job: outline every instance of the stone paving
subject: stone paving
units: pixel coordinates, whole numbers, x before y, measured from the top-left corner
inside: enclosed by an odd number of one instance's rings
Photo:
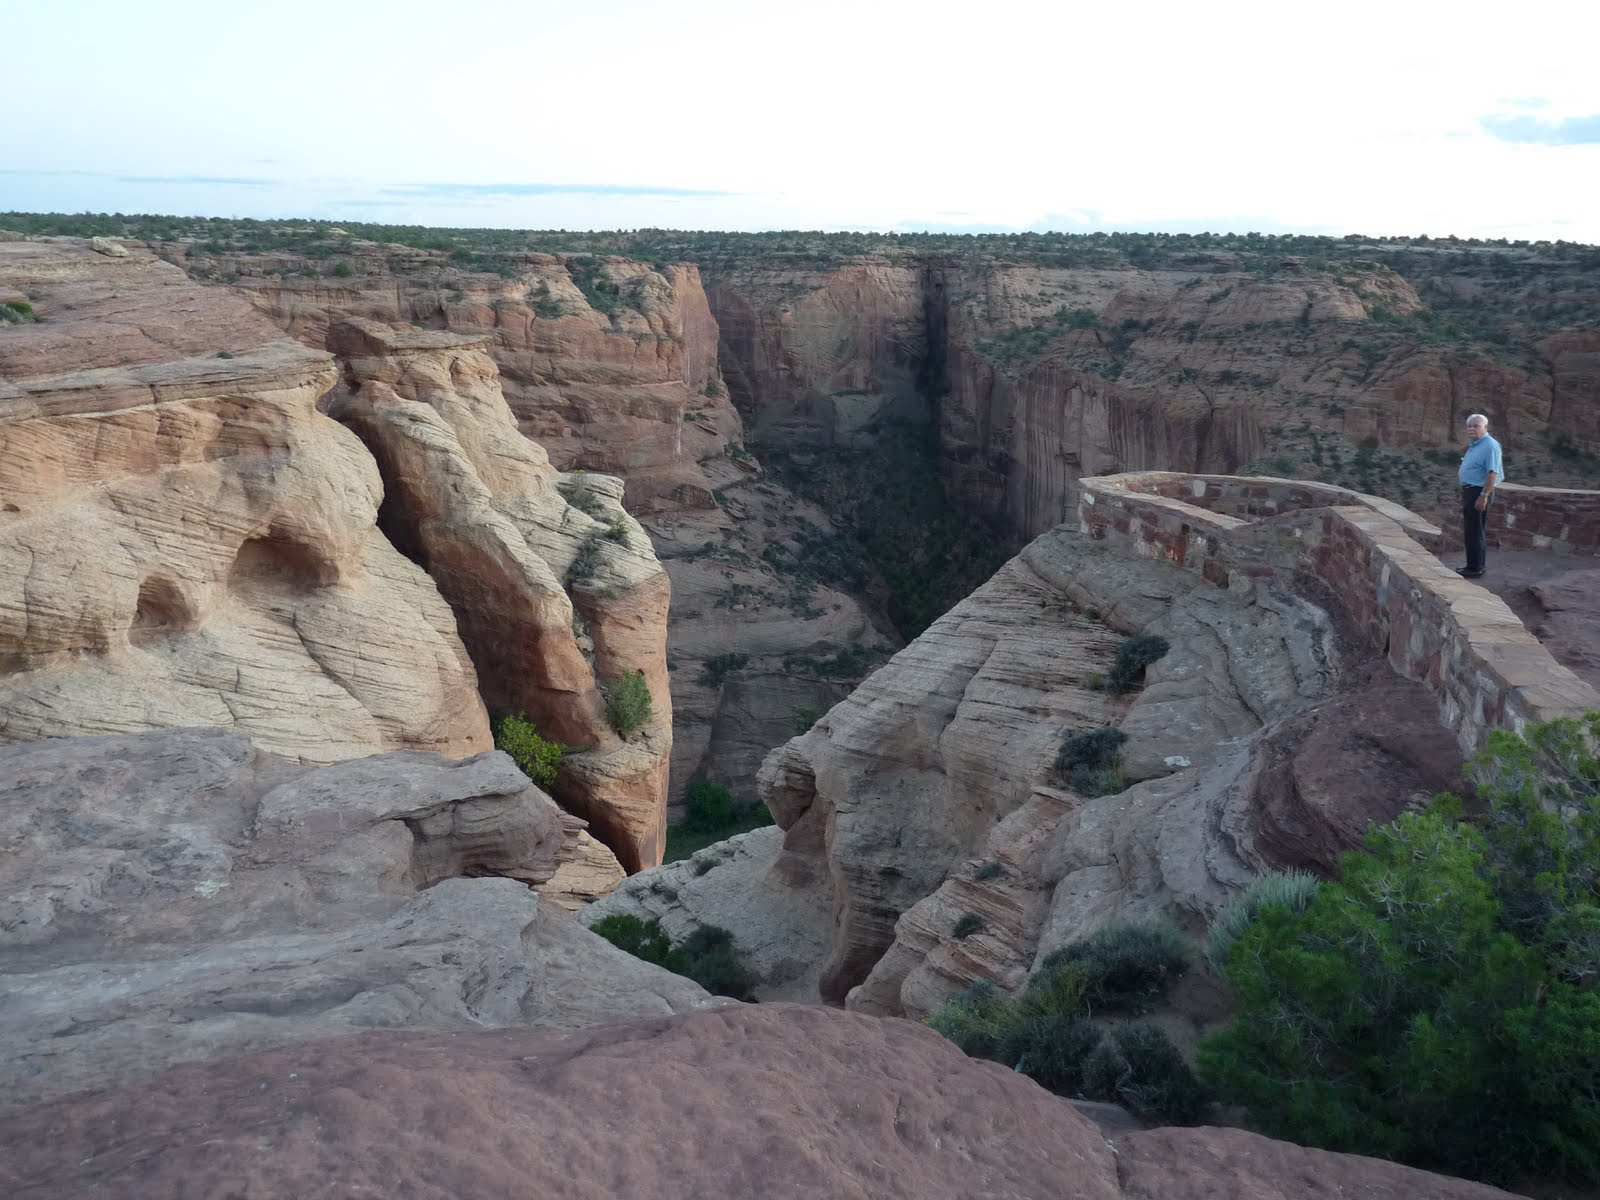
[[[1490,547],[1487,574],[1478,582],[1503,600],[1556,659],[1596,689],[1600,689],[1600,558],[1533,550],[1506,550]],[[1459,566],[1459,556],[1444,555],[1446,565]]]

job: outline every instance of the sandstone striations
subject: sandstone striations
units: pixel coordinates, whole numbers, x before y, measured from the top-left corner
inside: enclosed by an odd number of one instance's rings
[[[1366,649],[1345,646],[1323,610],[1270,580],[1227,592],[1157,560],[1117,553],[1064,528],[1043,536],[831,710],[813,729],[770,754],[760,773],[761,793],[785,832],[748,835],[702,852],[686,865],[636,879],[597,909],[658,917],[677,937],[702,924],[724,925],[749,952],[767,997],[799,997],[816,981],[817,993],[870,1013],[925,1015],[953,991],[979,978],[1019,985],[1042,955],[1117,918],[1161,915],[1197,932],[1239,888],[1264,871],[1290,865],[1326,872],[1367,828],[1453,784],[1461,762],[1454,738],[1423,689],[1361,659]],[[1108,724],[1123,731],[1122,791],[1101,797],[1074,792],[1053,765],[1063,734]],[[1110,697],[1100,685],[1124,634],[1161,634],[1172,646],[1132,696]],[[954,932],[974,916],[980,933]],[[785,890],[807,901],[783,905]]]
[[[275,753],[323,763],[400,746],[460,755],[488,747],[487,720],[454,618],[423,571],[396,552],[376,527],[382,486],[371,458],[352,434],[315,410],[316,400],[336,379],[331,359],[288,340],[240,299],[193,285],[178,270],[143,253],[107,257],[80,243],[11,242],[0,246],[0,276],[32,293],[40,322],[7,330],[0,354],[0,740],[203,724],[238,729]]]
[[[697,986],[623,954],[581,928],[538,894],[574,855],[581,828],[496,752],[453,763],[415,753],[389,754],[310,770],[263,753],[240,736],[215,729],[80,739],[48,739],[0,751],[0,1104],[9,1109],[86,1088],[131,1084],[168,1066],[375,1028],[462,1030],[520,1025],[573,1027],[686,1010],[708,1000]]]
[[[384,528],[434,579],[454,611],[490,711],[525,714],[549,737],[586,753],[571,756],[559,786],[564,802],[589,821],[631,871],[659,862],[665,833],[665,790],[673,724],[665,655],[669,584],[640,526],[620,507],[617,483],[605,477],[558,476],[541,447],[521,434],[501,394],[496,366],[484,351],[484,339],[445,333],[391,330],[371,322],[351,321],[336,325],[328,335],[343,364],[345,385],[329,407],[373,452],[388,487],[382,518]],[[636,736],[619,740],[609,724],[599,686],[640,671],[653,697],[651,719]]]
[[[793,1006],[742,1007],[573,1035],[515,1031],[467,1034],[368,1034],[170,1072],[145,1087],[71,1098],[7,1119],[0,1132],[15,1151],[0,1167],[0,1187],[46,1200],[103,1192],[132,1200],[186,1200],[230,1191],[262,1196],[308,1196],[332,1187],[347,1195],[393,1193],[397,1177],[418,1198],[555,1194],[582,1200],[622,1196],[930,1200],[991,1196],[1072,1200],[1195,1200],[1225,1196],[1256,1200],[1505,1200],[1507,1192],[1371,1159],[1301,1148],[1231,1129],[1171,1129],[1117,1133],[1114,1143],[1074,1108],[1004,1067],[966,1058],[937,1035],[912,1024]],[[664,1153],[662,1147],[683,1135],[683,1114],[692,1112],[697,1134],[693,1153]]]

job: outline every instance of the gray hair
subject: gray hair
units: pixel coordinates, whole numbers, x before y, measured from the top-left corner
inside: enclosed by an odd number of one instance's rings
[[[1465,423],[1469,426],[1481,422],[1486,428],[1489,422],[1487,417],[1480,413],[1475,413],[1468,416]]]

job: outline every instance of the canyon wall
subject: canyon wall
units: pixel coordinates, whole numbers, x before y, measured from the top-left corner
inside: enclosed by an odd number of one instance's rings
[[[754,803],[754,774],[767,750],[793,733],[796,723],[837,701],[873,662],[898,645],[859,549],[840,544],[826,508],[792,495],[743,446],[742,424],[718,368],[718,334],[696,266],[579,255],[516,254],[495,263],[493,272],[445,253],[339,238],[327,243],[338,263],[300,253],[205,254],[189,243],[154,247],[201,279],[226,284],[300,341],[333,352],[343,376],[327,405],[359,431],[375,429],[370,399],[392,385],[397,364],[434,350],[437,396],[480,390],[493,372],[529,449],[550,465],[543,473],[604,502],[608,517],[647,535],[672,582],[666,675],[647,670],[660,712],[673,711],[670,795],[674,804],[701,777],[730,786],[744,803]],[[617,617],[595,620],[619,582],[597,578],[571,593],[602,657],[620,652]],[[490,710],[547,713],[550,706],[499,689],[501,679],[532,688],[538,671],[481,671]],[[565,520],[584,527],[604,560],[628,558],[618,543],[591,536],[606,528],[568,510]],[[505,639],[463,617],[463,634],[477,659]],[[582,729],[538,718],[549,735],[590,745],[593,705]],[[600,483],[588,471],[622,478],[621,508]],[[385,531],[414,557],[413,536],[386,520]],[[842,570],[818,571],[816,547],[824,540],[828,562],[849,559]],[[546,555],[561,575],[578,540]],[[386,466],[392,494],[408,472],[421,471]],[[364,400],[341,399],[354,388]]]
[[[1595,397],[1600,393],[1600,331],[1527,332],[1521,345],[1490,329],[1482,340],[1451,323],[1474,311],[1450,292],[1478,283],[1442,253],[1402,273],[1371,260],[1330,265],[1293,257],[1269,261],[1213,250],[1161,268],[1056,266],[917,253],[781,268],[764,258],[730,255],[705,268],[712,309],[723,329],[723,371],[758,446],[799,443],[838,448],[858,443],[888,419],[937,423],[944,477],[965,509],[1023,537],[1047,530],[1075,508],[1079,477],[1147,469],[1237,473],[1255,463],[1275,474],[1357,485],[1431,512],[1448,506],[1462,419],[1473,410],[1487,413],[1522,481],[1580,485],[1596,481]],[[1524,300],[1531,309],[1543,284],[1535,273]]]

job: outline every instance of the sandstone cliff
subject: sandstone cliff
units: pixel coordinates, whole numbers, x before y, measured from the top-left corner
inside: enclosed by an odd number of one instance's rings
[[[819,995],[867,1012],[924,1016],[952,992],[981,977],[1018,985],[1044,954],[1120,916],[1162,915],[1198,932],[1234,891],[1265,870],[1292,865],[1326,872],[1367,828],[1453,784],[1461,758],[1423,689],[1352,657],[1324,612],[1304,597],[1265,582],[1231,593],[1153,559],[1119,555],[1062,527],[1044,535],[800,736],[772,753],[761,770],[760,789],[784,832],[751,834],[701,852],[690,862],[640,876],[586,913],[632,912],[656,917],[679,937],[701,923],[729,927],[774,998]],[[1078,795],[1059,781],[1052,764],[1064,733],[1106,724],[1122,729],[1124,791],[1103,798]],[[1125,633],[1161,633],[1172,646],[1130,698],[1112,698],[1097,686]],[[983,923],[975,935],[954,932],[968,913]]]
[[[491,369],[534,453],[571,477],[567,483],[609,505],[608,485],[575,472],[603,472],[623,479],[622,506],[641,521],[671,579],[674,601],[668,639],[673,726],[670,793],[675,804],[694,780],[710,777],[753,804],[755,771],[766,752],[858,682],[867,664],[897,645],[860,548],[841,544],[828,511],[793,496],[743,448],[742,425],[718,370],[718,332],[695,266],[578,255],[514,254],[487,263],[433,251],[335,237],[317,245],[319,258],[300,253],[211,254],[191,242],[156,246],[199,278],[228,283],[295,338],[333,352],[352,388],[371,372],[373,330],[385,325],[394,346],[413,336],[406,354],[416,357],[429,346],[459,365],[450,335],[470,339],[476,354],[464,375],[435,381],[435,391],[493,389]],[[587,624],[618,583],[597,580],[573,592]],[[493,711],[531,702],[500,696],[500,671],[483,670],[485,695]],[[456,603],[473,657],[483,668],[483,647],[505,641],[475,635]],[[361,402],[334,408],[356,428],[371,429]],[[410,542],[386,520],[384,529],[410,553]],[[570,729],[571,740],[588,745],[587,727]],[[559,551],[550,560],[561,574],[571,557]],[[618,547],[603,540],[594,543],[608,559]],[[516,671],[517,687],[532,687],[532,676]],[[835,542],[817,555],[818,540]]]
[[[585,753],[569,756],[559,786],[563,800],[592,825],[630,871],[659,862],[665,837],[664,802],[673,723],[665,656],[669,584],[642,530],[620,506],[616,482],[605,477],[558,476],[541,447],[521,434],[501,393],[495,365],[483,351],[484,339],[444,333],[392,330],[375,322],[353,321],[336,325],[328,334],[344,368],[344,385],[329,410],[358,434],[373,453],[388,485],[382,526],[433,578],[456,614],[463,641],[477,666],[483,698],[493,712],[525,714],[549,737]],[[617,737],[608,722],[599,686],[640,671],[654,699],[649,723],[626,741]]]
[[[465,755],[489,746],[486,716],[451,612],[424,571],[397,553],[376,527],[382,487],[376,467],[357,439],[314,407],[337,377],[330,357],[289,341],[240,299],[201,288],[148,254],[104,255],[78,243],[10,242],[0,246],[0,277],[32,294],[41,322],[6,329],[0,354],[0,740],[189,725],[219,725],[246,733],[266,749],[309,762],[328,762],[401,746]]]

